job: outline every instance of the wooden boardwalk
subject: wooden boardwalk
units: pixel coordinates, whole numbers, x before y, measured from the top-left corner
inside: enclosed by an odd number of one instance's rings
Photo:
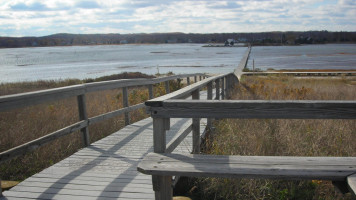
[[[151,176],[142,174],[137,171],[137,166],[146,154],[153,151],[153,140],[152,119],[148,118],[129,125],[107,137],[92,144],[58,163],[27,179],[9,191],[5,191],[1,200],[12,199],[81,199],[85,200],[96,199],[154,199],[154,192],[152,188]],[[181,131],[191,125],[191,119],[181,119],[171,119],[171,128],[167,133],[167,143]],[[191,132],[174,152],[185,153],[191,152],[192,148]],[[201,125],[204,126],[205,122],[202,118]]]
[[[354,76],[356,75],[356,71],[334,71],[316,72],[318,71],[312,72],[292,72],[294,71],[288,72],[276,72],[270,71],[263,72],[242,72],[241,75],[250,76],[258,76],[277,75],[281,75],[300,76],[322,76],[326,77],[335,76]]]

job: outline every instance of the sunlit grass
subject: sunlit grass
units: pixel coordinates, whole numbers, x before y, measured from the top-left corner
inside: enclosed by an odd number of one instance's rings
[[[356,120],[297,120],[275,119],[224,119],[215,122],[216,132],[208,139],[206,153],[222,155],[247,155],[270,156],[356,156]],[[296,181],[236,179],[204,178],[193,180],[194,185],[198,188],[198,192],[191,194],[197,199],[351,199],[351,194],[343,195],[336,190],[330,181]],[[284,76],[280,77],[244,77],[240,84],[235,89],[232,99],[298,100],[356,100],[356,91],[355,78],[298,78]]]
[[[1,152],[33,140],[79,121],[79,117],[76,97],[64,99],[22,108],[15,109],[0,113],[0,152]],[[22,180],[67,157],[83,147],[80,132],[78,131],[69,135],[56,140],[45,145],[30,153],[0,164],[0,178],[4,180]],[[91,117],[123,108],[123,101],[122,88],[117,89],[94,92],[86,94],[88,116]],[[92,80],[65,80],[63,81],[43,81],[6,84],[0,84],[0,90],[2,95],[40,90],[94,81]],[[124,116],[119,116],[89,126],[90,141],[93,142],[113,133],[124,127]],[[133,105],[141,103],[149,99],[148,91],[148,87],[129,87],[128,94],[129,105]],[[104,78],[98,78],[98,80],[112,80],[118,77],[125,78],[141,78],[149,76],[138,73],[126,73],[122,75],[115,75]],[[130,113],[130,121],[133,123],[149,116],[143,108]],[[165,95],[165,85],[162,83],[154,85],[154,97]],[[170,81],[170,91],[174,91],[182,87],[182,83],[175,81]]]

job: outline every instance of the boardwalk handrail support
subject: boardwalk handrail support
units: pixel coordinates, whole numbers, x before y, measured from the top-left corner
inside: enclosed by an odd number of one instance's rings
[[[172,176],[188,175],[191,176],[198,172],[206,176],[218,177],[220,172],[216,172],[214,176],[211,171],[204,173],[204,168],[200,168],[195,171],[185,171],[187,168],[179,172],[179,162],[167,166],[163,164],[161,173],[158,165],[171,155],[179,157],[179,154],[170,154],[191,130],[193,131],[193,154],[200,154],[200,149],[198,124],[200,118],[208,118],[207,123],[207,127],[211,126],[211,118],[236,118],[253,119],[257,118],[300,119],[356,119],[356,101],[275,101],[253,100],[220,100],[220,85],[228,98],[231,94],[231,89],[238,81],[247,62],[250,50],[249,48],[238,68],[232,73],[210,77],[200,82],[196,83],[167,95],[150,100],[145,103],[154,121],[153,127],[154,141],[154,154],[150,155],[150,159],[156,156],[163,155],[155,165],[154,163],[154,168],[144,169],[140,163],[138,170],[144,173],[153,175],[153,186],[155,193],[157,199],[172,199],[173,190],[171,186],[172,182]],[[166,145],[165,133],[168,127],[170,118],[193,118],[193,123],[170,143]],[[199,92],[203,87],[207,87],[208,100],[201,100],[199,97]],[[212,101],[212,91],[215,82],[216,96]],[[301,173],[301,177],[307,178],[312,176],[307,175],[303,176],[303,170],[296,172]],[[356,175],[356,161],[351,167]],[[269,176],[268,174],[264,177],[282,177],[277,174]],[[184,100],[182,99],[192,95],[192,100]],[[340,181],[340,176],[334,179],[329,177],[331,180]],[[346,181],[348,177],[342,177],[341,179]],[[349,184],[349,185],[354,192],[356,189]],[[310,160],[306,158],[302,162],[307,162]],[[187,159],[180,162],[190,162]],[[193,163],[189,163],[189,166],[196,165]],[[151,165],[154,162],[148,161]],[[193,156],[190,160],[195,160]],[[181,155],[182,159],[186,156]],[[173,172],[178,169],[177,173]],[[356,159],[352,156],[352,160]],[[209,157],[209,155],[204,156]]]
[[[73,124],[51,133],[26,143],[0,153],[0,163],[13,158],[19,155],[25,154],[49,142],[79,130],[81,130],[84,146],[88,146],[90,143],[89,131],[88,126],[116,116],[124,114],[125,116],[125,125],[129,125],[129,112],[145,107],[144,103],[133,105],[128,105],[128,98],[127,91],[128,87],[143,86],[147,86],[150,100],[153,98],[153,85],[164,82],[169,86],[169,81],[179,79],[188,78],[194,76],[208,77],[207,75],[199,73],[197,74],[185,74],[149,79],[145,79],[141,78],[137,79],[126,79],[88,83],[82,84],[58,88],[10,95],[0,96],[0,112],[8,111],[12,109],[19,108],[72,97],[77,97],[77,105],[79,113],[79,121]],[[85,94],[90,92],[117,89],[122,87],[123,91],[123,108],[96,116],[88,118],[86,109],[86,101]]]

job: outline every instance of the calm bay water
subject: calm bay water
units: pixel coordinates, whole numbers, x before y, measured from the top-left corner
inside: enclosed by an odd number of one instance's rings
[[[238,64],[247,48],[206,48],[199,44],[161,44],[157,45],[124,45],[102,46],[84,46],[62,47],[27,48],[9,49],[0,49],[0,82],[11,82],[40,80],[45,80],[75,78],[91,78],[125,72],[140,72],[150,74],[173,72],[177,74],[190,73],[225,73],[233,71]]]
[[[91,78],[118,73],[127,72],[140,72],[149,74],[164,73],[171,71],[177,74],[188,73],[225,73],[233,71],[237,66],[247,48],[242,47],[236,48],[206,48],[199,44],[161,44],[157,45],[127,45],[105,46],[84,46],[62,47],[26,48],[6,49],[0,49],[0,82],[10,82],[44,80],[53,80],[72,78]],[[255,67],[265,70],[269,68],[280,69],[356,69],[356,44],[345,45],[331,44],[329,45],[319,45],[268,47],[253,47],[248,66],[252,69],[252,59],[255,59]]]

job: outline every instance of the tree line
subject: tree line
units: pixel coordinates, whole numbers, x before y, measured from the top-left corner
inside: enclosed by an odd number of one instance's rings
[[[117,34],[69,34],[63,33],[40,37],[0,37],[0,48],[33,47],[60,46],[93,45],[104,45],[127,44],[143,44],[180,43],[224,43],[229,39],[233,39],[238,42],[249,43],[256,45],[287,45],[310,44],[339,43],[356,43],[356,32],[347,32],[311,31],[301,32],[290,31],[286,32],[271,32],[249,33],[209,33],[205,34],[185,33],[157,33]]]

